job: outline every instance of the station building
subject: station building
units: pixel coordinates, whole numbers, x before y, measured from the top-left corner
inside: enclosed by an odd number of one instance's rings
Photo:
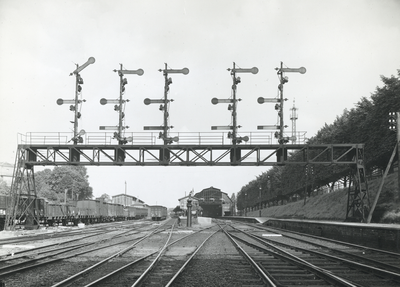
[[[197,197],[191,196],[190,195],[182,198],[178,199],[180,208],[183,210],[184,215],[188,214],[187,213],[187,201],[189,197],[190,196],[190,198],[192,201],[192,214],[196,214],[198,215],[200,214],[199,205],[199,201]]]
[[[144,203],[144,202],[136,197],[130,195],[124,194],[117,194],[119,195],[112,196],[112,203],[119,204],[126,206],[141,205],[145,204]]]
[[[206,217],[214,217],[229,216],[233,214],[234,207],[234,203],[227,194],[228,193],[223,192],[219,189],[211,186],[211,187],[202,190],[202,191],[195,194],[194,197],[198,199],[199,205],[202,209],[201,214],[199,215]]]

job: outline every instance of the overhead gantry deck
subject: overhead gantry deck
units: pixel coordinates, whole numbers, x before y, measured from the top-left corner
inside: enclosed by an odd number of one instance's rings
[[[37,207],[35,205],[36,191],[34,177],[34,166],[43,165],[51,165],[55,166],[66,165],[105,166],[265,166],[288,165],[343,165],[351,167],[354,186],[348,193],[347,218],[358,218],[363,221],[369,210],[369,203],[367,183],[365,179],[364,154],[364,144],[325,144],[318,145],[296,144],[271,144],[267,145],[259,144],[227,145],[180,145],[176,144],[166,145],[87,145],[65,144],[19,144],[17,153],[12,186],[12,212],[7,217],[6,226],[12,226],[18,219],[16,214],[18,202],[23,201],[23,214],[34,224],[34,220],[38,221]]]
[[[332,164],[355,165],[361,160],[363,160],[364,148],[363,144],[343,144],[309,145],[305,144],[265,145],[256,144],[238,145],[77,145],[60,144],[55,145],[18,145],[19,155],[27,166],[41,165],[85,165],[108,166],[118,165],[123,166],[155,166],[159,165],[176,166],[268,166],[293,164],[294,165],[319,164],[328,165]],[[296,153],[297,157],[287,157],[292,153]]]

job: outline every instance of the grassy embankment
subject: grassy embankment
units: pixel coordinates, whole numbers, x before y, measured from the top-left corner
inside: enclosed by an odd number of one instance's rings
[[[286,204],[286,205],[270,207],[262,210],[262,217],[287,218],[305,219],[318,220],[325,220],[344,221],[346,217],[347,199],[347,188],[330,193],[307,198],[305,205],[303,200]],[[373,215],[372,222],[389,223],[400,223],[400,199],[398,189],[397,172],[389,175],[386,179],[376,207]],[[382,178],[378,178],[368,183],[370,204],[372,205],[381,182]],[[259,216],[259,211],[248,212],[247,216]]]

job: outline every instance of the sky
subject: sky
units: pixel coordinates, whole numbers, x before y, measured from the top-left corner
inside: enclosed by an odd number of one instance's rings
[[[163,99],[164,77],[159,71],[167,62],[169,69],[189,68],[190,74],[169,74],[173,81],[168,97],[175,100],[170,105],[170,123],[175,128],[170,132],[210,132],[213,125],[230,125],[231,117],[225,104],[211,105],[211,98],[228,99],[231,95],[232,80],[228,68],[232,68],[234,61],[239,68],[259,68],[258,74],[242,73],[236,96],[242,99],[237,108],[241,136],[257,130],[257,125],[273,125],[278,123],[277,114],[272,105],[256,103],[258,97],[277,98],[278,77],[276,69],[282,61],[285,67],[293,68],[306,67],[306,74],[286,73],[289,79],[284,88],[285,105],[284,116],[287,134],[291,133],[290,109],[294,102],[298,112],[297,131],[304,131],[309,139],[326,123],[330,124],[347,109],[353,108],[362,97],[369,97],[381,83],[380,76],[396,75],[400,65],[400,0],[333,0],[329,1],[311,0],[220,0],[216,1],[152,0],[84,0],[80,1],[26,0],[0,0],[0,162],[14,163],[17,146],[28,133],[71,133],[73,116],[68,105],[56,105],[57,98],[73,99],[75,95],[75,77],[68,75],[92,57],[97,60],[80,72],[84,81],[82,96],[86,101],[82,106],[79,127],[88,133],[98,132],[101,125],[118,125],[118,115],[111,105],[99,105],[100,98],[115,99],[119,98],[119,76],[112,71],[122,66],[129,70],[144,69],[144,75],[126,75],[128,82],[124,97],[130,100],[125,109],[125,122],[129,132],[143,132],[143,126],[162,125],[164,120],[157,105],[143,105],[143,99]],[[230,195],[268,169],[264,167],[146,167],[87,167],[90,183],[96,197],[106,193],[110,196],[126,192],[151,204],[159,204],[171,207],[178,205],[178,200],[192,190],[196,193],[213,185]]]

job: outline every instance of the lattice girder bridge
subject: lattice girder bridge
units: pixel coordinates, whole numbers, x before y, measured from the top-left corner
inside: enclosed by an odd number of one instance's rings
[[[11,226],[19,220],[21,216],[26,217],[30,223],[38,222],[38,216],[41,211],[35,205],[34,200],[37,196],[34,181],[34,165],[51,165],[55,166],[64,165],[107,166],[264,166],[287,165],[346,165],[352,167],[352,176],[354,184],[349,193],[347,209],[347,217],[356,218],[363,221],[369,210],[368,188],[365,179],[364,154],[364,144],[322,144],[318,145],[298,144],[280,144],[208,145],[181,145],[175,144],[167,145],[94,145],[48,144],[20,144],[18,149],[11,192],[12,196],[11,205],[11,212],[7,214],[6,226]],[[23,199],[25,203],[23,212],[17,203]],[[295,158],[287,155],[292,153],[296,153]]]

